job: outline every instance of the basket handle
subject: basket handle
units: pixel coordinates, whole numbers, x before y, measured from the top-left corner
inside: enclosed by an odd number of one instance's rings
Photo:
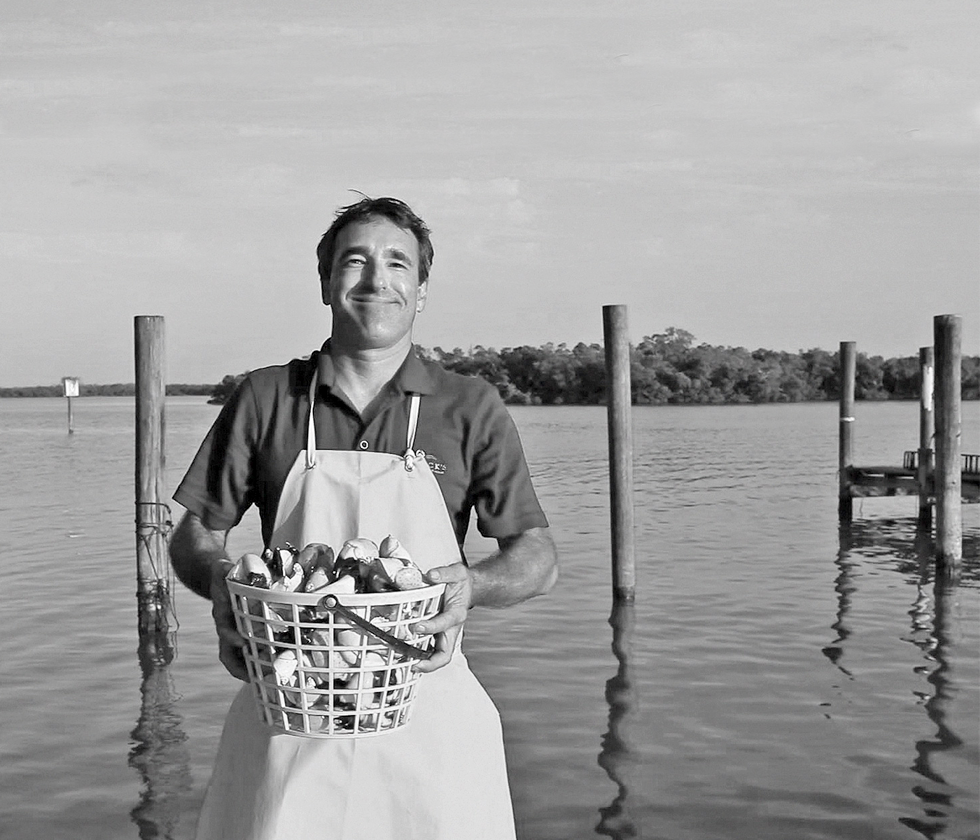
[[[335,595],[329,593],[320,600],[319,607],[338,613],[350,622],[389,646],[396,652],[411,659],[426,660],[432,657],[433,650],[424,650],[395,637],[366,620],[339,602]]]

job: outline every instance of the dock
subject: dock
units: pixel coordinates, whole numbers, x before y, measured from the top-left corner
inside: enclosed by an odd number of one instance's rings
[[[934,317],[934,346],[919,348],[920,379],[919,450],[904,452],[901,466],[863,466],[855,464],[853,441],[856,370],[856,346],[854,341],[841,342],[839,359],[840,395],[838,479],[838,513],[841,524],[852,522],[853,498],[910,495],[918,496],[918,530],[927,533],[933,530],[933,510],[935,514],[934,539],[937,577],[950,581],[958,580],[962,558],[962,503],[980,502],[980,455],[961,453],[961,318],[957,315],[938,315]]]
[[[845,478],[851,497],[926,496],[930,504],[934,504],[935,492],[934,488],[935,480],[934,471],[928,470],[925,476],[925,486],[921,489],[918,471],[918,452],[914,450],[904,452],[902,466],[848,466]],[[961,473],[961,501],[965,503],[980,503],[980,454],[963,454]]]

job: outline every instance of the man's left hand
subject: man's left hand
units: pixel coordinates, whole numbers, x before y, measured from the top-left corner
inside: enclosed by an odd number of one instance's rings
[[[442,583],[446,584],[442,610],[438,615],[414,626],[415,632],[435,636],[435,651],[429,659],[414,664],[414,670],[421,673],[427,673],[440,669],[450,662],[455,648],[457,639],[467,618],[469,609],[472,604],[472,594],[473,588],[470,570],[462,562],[431,569],[426,576],[429,582],[435,584]]]
[[[498,538],[498,551],[486,559],[471,565],[460,563],[434,568],[426,576],[431,583],[447,583],[442,612],[434,618],[417,623],[414,628],[418,633],[436,635],[435,652],[430,659],[414,665],[415,670],[423,673],[433,671],[445,666],[451,660],[459,634],[472,606],[504,607],[520,603],[547,592],[554,586],[558,576],[556,548],[547,528],[534,528],[510,537]]]

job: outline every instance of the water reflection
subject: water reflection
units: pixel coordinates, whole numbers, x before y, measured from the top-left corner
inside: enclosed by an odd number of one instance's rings
[[[955,645],[957,583],[935,578],[935,544],[930,533],[914,530],[914,521],[884,519],[842,524],[836,564],[839,570],[835,583],[838,600],[836,618],[831,627],[838,635],[822,652],[845,674],[851,674],[841,663],[845,643],[850,635],[848,617],[857,589],[855,578],[863,563],[880,557],[916,588],[909,611],[911,634],[902,638],[921,649],[925,662],[913,668],[931,687],[931,691],[916,692],[929,720],[936,727],[934,736],[916,740],[911,768],[923,781],[913,786],[911,792],[922,803],[922,816],[900,817],[899,822],[930,840],[945,836],[949,815],[954,806],[949,784],[936,766],[936,760],[943,752],[962,746],[964,741],[951,729],[947,719],[956,691],[953,675],[953,649]],[[980,579],[977,562],[980,552],[975,538],[965,538],[960,580],[968,586]]]
[[[837,595],[836,620],[830,625],[837,635],[834,640],[822,649],[823,654],[837,667],[850,678],[852,674],[840,663],[844,650],[844,644],[852,632],[847,623],[847,617],[851,606],[852,596],[857,589],[852,577],[853,570],[858,564],[849,557],[854,544],[852,523],[841,523],[839,530],[839,547],[835,562],[838,568],[838,574],[835,580],[835,591]]]
[[[947,820],[947,814],[954,804],[948,792],[946,780],[933,764],[934,758],[939,754],[962,745],[962,741],[947,724],[947,711],[955,692],[951,651],[956,630],[955,619],[955,607],[956,585],[938,579],[933,589],[935,603],[932,634],[919,644],[931,664],[914,669],[919,673],[928,672],[926,680],[932,687],[932,695],[922,695],[927,715],[936,728],[935,737],[916,741],[915,746],[916,754],[911,768],[926,780],[926,784],[915,785],[912,789],[913,794],[923,802],[925,818],[901,818],[900,822],[931,840],[943,835]],[[913,614],[913,633],[917,628],[917,615]]]
[[[140,773],[142,785],[139,803],[130,812],[131,818],[138,828],[140,840],[172,840],[177,837],[181,817],[187,810],[187,798],[191,791],[190,757],[182,718],[176,709],[177,694],[170,671],[175,652],[172,632],[147,633],[140,641],[138,655],[142,675],[141,694],[141,714],[131,734],[132,745],[128,757],[129,765]]]
[[[639,757],[631,745],[639,742],[630,736],[629,727],[636,713],[636,693],[630,671],[630,664],[635,617],[634,604],[616,601],[608,622],[613,630],[612,650],[618,662],[618,672],[606,682],[605,696],[609,706],[608,728],[602,739],[598,761],[616,787],[617,793],[610,804],[599,809],[600,819],[595,829],[597,834],[620,840],[638,837],[639,833],[628,811],[631,772]]]
[[[935,546],[932,533],[918,529],[916,519],[912,517],[861,520],[840,524],[838,566],[843,561],[853,569],[862,559],[875,561],[879,560],[898,573],[912,586],[919,583],[923,569],[928,569],[932,580],[935,564]],[[962,540],[962,563],[959,583],[968,588],[976,588],[980,581],[980,531],[964,529]]]

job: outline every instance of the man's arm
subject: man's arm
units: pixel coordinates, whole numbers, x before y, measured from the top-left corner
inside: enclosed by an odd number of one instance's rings
[[[188,511],[183,516],[172,536],[170,547],[170,554],[174,571],[180,581],[198,595],[211,600],[212,568],[223,561],[232,563],[225,549],[228,531],[214,531],[205,527],[198,516]]]
[[[417,625],[415,629],[420,633],[437,634],[436,651],[431,658],[414,666],[417,671],[426,672],[437,670],[450,662],[456,639],[472,606],[504,607],[514,605],[549,591],[558,580],[557,551],[547,528],[533,528],[516,536],[498,540],[499,550],[479,563],[469,567],[459,563],[430,570],[427,576],[432,583],[447,583],[442,612],[434,618]]]
[[[550,591],[558,580],[557,552],[548,528],[534,528],[514,537],[498,540],[499,551],[469,569],[472,587],[471,606],[504,607],[517,604]]]
[[[231,674],[241,680],[248,679],[241,650],[245,641],[236,628],[225,578],[233,564],[226,551],[227,531],[217,531],[206,528],[198,516],[188,511],[182,518],[171,539],[170,554],[175,575],[192,591],[212,601],[212,613],[219,638],[219,659]]]

